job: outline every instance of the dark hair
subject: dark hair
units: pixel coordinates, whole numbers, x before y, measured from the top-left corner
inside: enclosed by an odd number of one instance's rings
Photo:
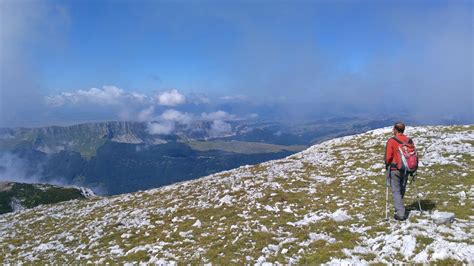
[[[405,124],[401,122],[397,122],[394,124],[394,128],[398,131],[396,132],[403,133],[405,129]]]

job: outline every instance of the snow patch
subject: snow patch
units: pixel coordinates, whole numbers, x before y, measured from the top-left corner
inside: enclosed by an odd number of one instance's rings
[[[351,215],[350,217],[345,210],[338,209],[333,213],[330,215],[331,219],[332,219],[337,222],[343,222],[351,219]]]

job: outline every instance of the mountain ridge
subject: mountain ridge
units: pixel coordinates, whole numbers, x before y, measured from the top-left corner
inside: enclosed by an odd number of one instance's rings
[[[216,134],[213,121],[193,120],[187,125],[176,123],[173,132],[167,135],[152,134],[148,130],[149,123],[118,121],[88,123],[63,127],[56,126],[35,128],[0,129],[0,180],[36,180],[43,183],[50,183],[59,180],[64,184],[92,188],[97,194],[110,195],[125,193],[157,187],[230,169],[246,164],[254,164],[287,156],[303,149],[312,143],[337,136],[353,134],[372,128],[377,125],[386,125],[387,119],[347,117],[336,119],[321,119],[310,123],[290,124],[273,121],[234,120],[221,122],[230,127],[231,132],[225,132],[221,135]]]
[[[28,208],[32,208],[42,204],[52,204],[69,200],[90,198],[96,196],[90,189],[82,187],[66,187],[48,184],[32,183],[23,183],[7,181],[0,181],[0,214],[22,210]]]
[[[6,262],[21,261],[53,261],[128,262],[261,263],[265,262],[294,263],[327,262],[331,263],[408,262],[455,262],[474,263],[472,199],[474,195],[474,125],[407,128],[407,132],[414,140],[422,156],[419,177],[419,188],[422,193],[422,207],[426,210],[422,215],[414,208],[415,198],[412,186],[408,188],[406,202],[412,214],[408,222],[387,224],[383,220],[385,183],[382,159],[385,142],[389,136],[390,128],[384,128],[357,135],[330,140],[313,146],[302,152],[277,160],[217,173],[209,176],[164,187],[130,194],[71,203],[66,203],[0,216],[0,249],[5,251],[2,260]],[[457,220],[451,225],[435,225],[431,218],[433,210],[454,212]],[[31,235],[31,229],[40,226],[44,229],[42,235]]]
[[[241,120],[224,121],[230,126],[232,132],[221,135],[211,134],[212,128],[212,121],[200,120],[193,121],[190,125],[177,124],[174,132],[170,134],[153,134],[149,132],[146,122],[126,121],[115,121],[95,122],[64,126],[49,126],[30,128],[0,128],[0,149],[12,149],[20,147],[30,147],[46,153],[56,153],[63,150],[69,150],[78,152],[85,158],[89,158],[95,155],[96,150],[108,140],[120,143],[155,145],[178,140],[185,142],[189,140],[207,140],[211,139],[222,140],[232,140],[254,142],[263,142],[269,144],[286,145],[307,145],[313,141],[312,137],[320,138],[340,134],[346,134],[356,131],[373,128],[377,125],[384,125],[388,123],[388,119],[372,119],[348,118],[341,121],[324,120],[306,124],[294,125],[286,125],[276,122],[260,122]]]

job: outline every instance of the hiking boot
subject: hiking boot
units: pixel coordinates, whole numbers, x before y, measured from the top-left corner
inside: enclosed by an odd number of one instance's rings
[[[406,216],[401,218],[399,217],[395,214],[394,217],[395,220],[400,221],[404,221],[409,217]]]

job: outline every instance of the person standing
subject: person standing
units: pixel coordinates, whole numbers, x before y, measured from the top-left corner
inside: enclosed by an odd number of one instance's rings
[[[388,172],[389,183],[391,188],[393,202],[395,210],[394,219],[401,221],[406,220],[408,216],[405,210],[404,202],[403,200],[406,188],[409,173],[404,168],[403,159],[399,147],[402,145],[410,145],[414,147],[414,144],[412,140],[404,134],[405,128],[405,124],[401,122],[394,123],[393,132],[394,136],[389,139],[386,144],[385,157],[385,165]]]

